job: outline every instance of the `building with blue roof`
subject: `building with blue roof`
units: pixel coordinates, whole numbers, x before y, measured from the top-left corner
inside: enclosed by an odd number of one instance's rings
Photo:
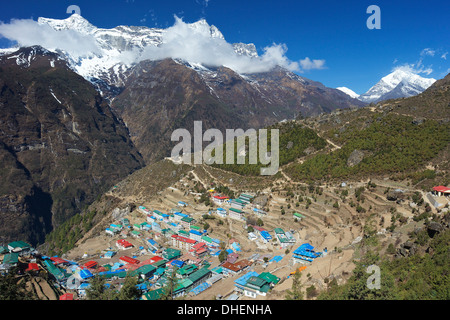
[[[227,215],[227,210],[223,208],[219,207],[219,209],[218,207],[216,211],[217,215],[218,215],[223,218],[225,218]]]
[[[233,242],[232,245],[233,249],[234,248],[236,252],[240,252],[241,250],[239,243],[235,242]]]
[[[93,275],[90,271],[86,269],[82,269],[81,271],[80,269],[79,275],[81,279],[85,280],[90,278],[94,276]]]
[[[211,284],[207,282],[204,282],[202,283],[189,291],[195,295],[197,295],[201,293],[207,289],[211,287]]]
[[[283,256],[279,255],[278,256],[274,256],[271,260],[268,261],[270,262],[280,262],[282,260]]]
[[[172,260],[170,264],[179,268],[182,268],[184,264],[184,262],[180,260]]]
[[[152,230],[156,232],[161,232],[161,230],[162,230],[160,225],[156,222],[152,222]]]
[[[111,258],[116,254],[114,251],[109,251],[105,253],[103,257],[106,258],[110,259]]]
[[[245,290],[245,286],[248,280],[252,277],[256,277],[260,274],[254,271],[250,271],[248,272],[234,281],[235,285],[235,287],[239,290]]]
[[[160,246],[159,245],[156,241],[152,239],[148,239],[147,242],[148,242],[150,247],[155,250],[159,250]]]
[[[294,262],[298,262],[305,263],[305,262],[309,263],[311,262],[322,255],[320,252],[316,252],[314,251],[314,247],[308,243],[304,243],[306,244],[303,244],[293,252],[293,256]]]
[[[106,228],[105,231],[105,232],[110,235],[114,235],[118,232],[115,230],[110,228]]]
[[[184,218],[188,217],[188,215],[186,214],[184,214],[180,212],[174,212],[174,217],[173,215],[174,220],[179,222]]]
[[[260,235],[264,242],[267,242],[271,240],[272,238],[272,237],[267,231],[263,230],[264,231],[260,231]]]
[[[192,229],[190,231],[189,230],[190,238],[197,241],[201,241],[201,239],[203,235],[202,233],[196,230]]]
[[[182,207],[188,206],[188,204],[186,202],[180,201],[179,200],[178,205]]]
[[[221,241],[220,240],[215,238],[211,238],[212,242],[216,243],[216,244],[220,245]]]

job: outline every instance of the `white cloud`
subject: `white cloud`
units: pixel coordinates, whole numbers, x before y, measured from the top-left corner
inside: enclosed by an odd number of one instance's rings
[[[446,59],[448,52],[444,52],[446,53],[442,54],[441,58],[445,60],[446,60]]]
[[[300,66],[301,66],[303,70],[324,69],[325,64],[325,60],[318,60],[316,59],[312,60],[308,57],[307,57],[304,59],[300,60]]]
[[[282,44],[273,44],[264,48],[261,56],[254,58],[237,54],[234,50],[233,46],[223,38],[219,37],[211,37],[210,25],[206,24],[200,24],[194,29],[179,18],[175,17],[175,24],[167,29],[164,35],[163,44],[157,47],[147,47],[140,59],[148,59],[157,60],[167,58],[176,58],[209,66],[226,66],[240,73],[255,73],[268,71],[278,65],[292,71],[299,71],[324,68],[325,60],[311,60],[307,58],[299,63],[289,60],[286,55],[287,49],[286,45]]]
[[[428,75],[432,73],[433,71],[434,70],[430,67],[425,67],[421,64],[403,64],[405,65],[398,66],[392,69],[392,71],[401,70],[406,72],[410,72],[416,74],[424,74]]]
[[[100,49],[97,45],[96,40],[91,36],[82,34],[73,30],[66,30],[56,31],[48,25],[39,23],[31,19],[17,20],[13,19],[10,23],[6,23],[0,22],[0,35],[11,40],[15,41],[21,46],[26,46],[39,45],[49,50],[55,50],[57,49],[69,52],[76,57],[85,56],[95,53],[100,53]]]
[[[429,56],[434,56],[435,54],[435,50],[434,50],[430,48],[426,48],[422,50],[421,55],[422,56],[428,55]]]
[[[164,30],[163,43],[158,46],[147,46],[141,54],[138,50],[121,52],[116,58],[125,63],[136,63],[145,59],[158,60],[168,58],[179,59],[208,66],[226,66],[240,73],[256,73],[269,71],[276,66],[280,66],[294,72],[301,72],[316,69],[324,69],[326,60],[311,59],[307,57],[297,62],[291,60],[286,56],[287,48],[285,44],[273,44],[264,48],[262,54],[257,57],[251,57],[237,54],[232,44],[228,43],[218,31],[215,37],[211,37],[211,28],[205,21],[192,24],[188,24],[176,16],[174,25]],[[17,41],[19,45],[24,46],[39,45],[49,50],[54,50],[58,49],[67,52],[76,59],[97,55],[101,56],[102,51],[93,35],[82,34],[73,30],[55,30],[46,24],[41,24],[32,20],[13,20],[9,23],[0,22],[0,35],[11,40]]]

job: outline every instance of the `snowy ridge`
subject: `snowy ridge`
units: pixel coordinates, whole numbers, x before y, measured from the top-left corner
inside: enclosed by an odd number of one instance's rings
[[[153,48],[160,47],[165,41],[165,37],[167,33],[167,29],[152,28],[141,26],[118,26],[111,29],[98,28],[94,26],[81,16],[77,14],[73,14],[69,18],[61,20],[57,19],[39,18],[38,23],[42,25],[47,25],[57,31],[71,30],[83,35],[88,36],[93,38],[99,50],[96,52],[90,52],[82,57],[75,56],[70,53],[52,48],[46,48],[63,55],[73,70],[96,85],[99,78],[109,86],[121,86],[126,79],[126,71],[139,61],[146,50]],[[210,26],[204,18],[194,23],[186,25],[195,32],[208,35],[212,38],[224,39],[223,34],[213,25]],[[242,55],[250,57],[259,57],[256,48],[253,44],[238,43],[233,45],[234,50],[238,55]],[[190,66],[199,71],[207,71],[206,68],[194,62],[189,62]]]
[[[346,87],[340,87],[336,88],[336,89],[341,91],[353,98],[358,98],[359,96],[360,95],[356,93],[352,90]]]
[[[384,77],[376,84],[364,94],[360,95],[358,99],[367,103],[376,102],[388,99],[408,97],[421,93],[434,83],[437,79],[422,77],[410,71],[398,69]]]

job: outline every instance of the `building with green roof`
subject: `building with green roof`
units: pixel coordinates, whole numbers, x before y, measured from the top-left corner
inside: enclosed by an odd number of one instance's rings
[[[3,264],[6,268],[10,268],[17,265],[18,263],[19,253],[13,252],[14,253],[9,253],[5,254],[3,260]]]
[[[229,207],[229,217],[235,219],[242,220],[244,216],[244,211],[241,210],[236,208],[231,207],[230,209]]]
[[[144,265],[133,271],[129,274],[132,276],[138,275],[144,278],[148,278],[152,276],[158,268],[153,265],[149,264],[146,265]]]
[[[193,286],[193,282],[188,278],[186,278],[178,281],[176,286],[173,292],[173,296],[175,297],[183,295]]]
[[[160,288],[158,289],[149,291],[144,294],[143,295],[141,298],[143,300],[150,300],[155,301],[153,300],[158,300],[165,294],[165,290],[164,288]]]
[[[8,248],[9,252],[16,252],[21,254],[29,252],[32,248],[31,245],[23,241],[15,241],[8,244]]]
[[[140,232],[136,230],[132,230],[131,232],[132,236],[136,237],[140,237],[141,235],[141,233]]]
[[[271,285],[275,285],[278,284],[281,279],[278,277],[274,275],[269,272],[264,272],[257,276],[260,278],[264,280]]]
[[[164,267],[158,267],[156,271],[155,270],[155,274],[156,276],[160,276],[164,275],[164,274],[166,270]]]
[[[294,214],[293,212],[293,216],[296,218],[300,219],[300,220],[304,218],[305,218],[305,216],[299,213],[295,212]]]
[[[204,242],[208,244],[211,244],[213,242],[211,238],[207,236],[202,236],[201,240],[203,241],[201,242]]]
[[[261,277],[251,276],[247,281],[247,282],[244,287],[247,292],[245,295],[250,296],[249,294],[250,292],[256,294],[264,296],[266,295],[270,288],[270,284],[264,279],[260,278]]]
[[[244,295],[248,297],[255,298],[259,295],[262,296],[266,296],[267,292],[269,291],[271,287],[269,282],[265,279],[255,275],[251,275],[245,282],[245,283],[242,288],[243,290]]]
[[[64,280],[65,276],[64,275],[59,268],[54,265],[50,260],[44,260],[43,263],[49,273],[54,276],[56,280],[60,281]]]
[[[190,237],[188,236],[190,235],[188,231],[183,230],[179,230],[178,233],[178,235],[186,237]]]
[[[165,259],[169,261],[177,258],[181,256],[182,254],[181,250],[176,249],[172,248],[166,248],[162,254],[164,258]]]
[[[186,229],[190,229],[191,224],[195,223],[195,220],[191,217],[183,217],[180,222],[184,228],[185,227]]]
[[[282,248],[295,244],[296,240],[291,235],[289,238],[282,228],[275,228],[274,230],[276,238],[277,238]]]
[[[210,270],[206,267],[204,267],[192,273],[188,278],[189,279],[192,281],[193,285],[194,286],[195,286],[201,282],[205,281],[211,274],[211,270]]]
[[[161,260],[159,260],[151,264],[152,265],[156,267],[157,268],[161,267],[165,267],[165,266],[168,261],[169,260],[163,259]]]
[[[177,276],[181,278],[184,278],[189,276],[199,268],[194,264],[187,264],[177,270]]]

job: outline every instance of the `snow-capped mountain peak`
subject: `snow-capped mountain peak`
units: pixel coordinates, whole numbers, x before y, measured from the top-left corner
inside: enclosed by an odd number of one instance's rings
[[[68,18],[60,20],[61,19],[54,19],[39,17],[37,22],[40,24],[46,24],[53,28],[53,29],[57,31],[66,30],[73,30],[79,32],[83,34],[92,34],[97,28],[94,26],[87,20],[78,14],[75,13]]]
[[[201,19],[198,21],[187,25],[191,28],[196,31],[201,32],[209,32],[211,38],[217,38],[224,39],[223,35],[216,26],[212,25],[210,26],[205,19]]]
[[[144,26],[119,26],[109,29],[99,28],[91,24],[88,20],[77,14],[73,14],[65,20],[53,19],[40,17],[37,24],[49,26],[56,31],[67,32],[74,32],[82,36],[97,47],[94,51],[85,51],[85,56],[73,55],[69,50],[49,48],[64,55],[69,62],[74,71],[95,83],[100,79],[113,86],[120,85],[126,77],[125,72],[135,64],[148,56],[148,52],[153,53],[167,42],[179,37],[183,38],[183,33],[195,36],[225,41],[223,34],[213,25],[209,25],[205,18],[193,23],[185,23],[178,17],[174,26],[167,29],[151,28]],[[238,44],[233,46],[236,54],[251,57],[258,56],[254,44]]]
[[[418,94],[424,91],[436,81],[436,79],[430,78],[424,78],[413,72],[404,68],[398,68],[383,78],[365,93],[359,96],[359,100],[369,103],[390,99],[413,96]]]
[[[336,89],[341,91],[353,98],[358,98],[359,96],[360,95],[356,93],[352,90],[346,87],[340,87],[336,88]]]

